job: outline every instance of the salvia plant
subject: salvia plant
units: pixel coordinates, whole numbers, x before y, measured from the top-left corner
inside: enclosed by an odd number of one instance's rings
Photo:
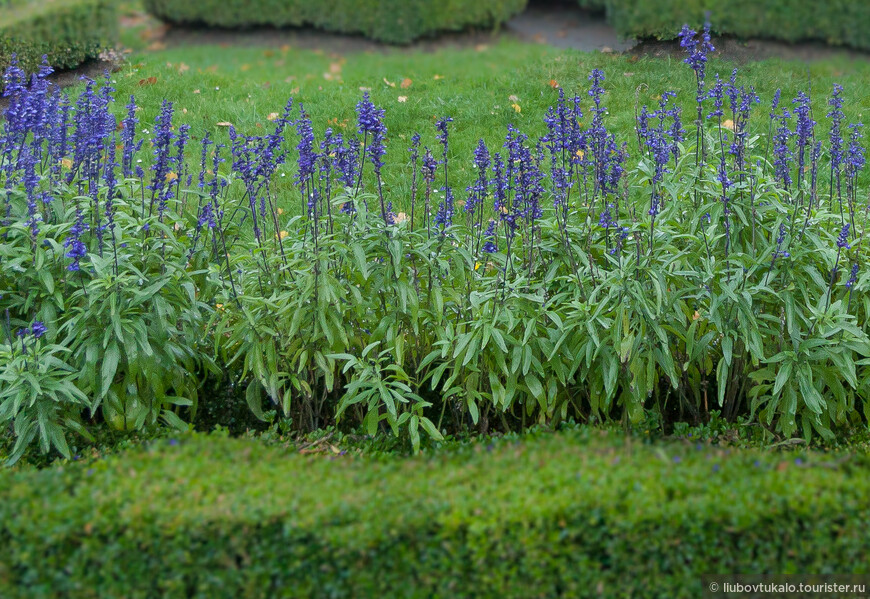
[[[510,124],[503,140],[479,140],[470,158],[474,180],[463,190],[452,173],[449,115],[410,140],[410,197],[396,197],[382,182],[387,146],[386,114],[366,94],[357,105],[356,133],[327,131],[319,141],[305,107],[290,100],[269,134],[249,137],[231,128],[225,143],[175,124],[174,106],[165,101],[154,123],[139,123],[135,98],[118,108],[109,82],[87,81],[76,99],[48,84],[48,65],[29,78],[14,63],[3,78],[9,103],[0,132],[0,175],[3,205],[0,226],[0,311],[3,315],[0,416],[17,442],[15,460],[31,443],[69,455],[68,434],[87,436],[95,424],[130,430],[159,422],[178,427],[195,414],[201,382],[218,374],[239,384],[257,417],[277,408],[302,431],[330,424],[406,436],[416,448],[427,437],[468,428],[503,431],[570,418],[638,420],[650,409],[672,420],[702,420],[715,410],[726,418],[749,417],[776,434],[830,437],[837,428],[865,426],[870,412],[870,351],[863,243],[868,213],[866,191],[859,188],[866,159],[860,123],[843,123],[844,89],[834,86],[826,118],[813,114],[809,92],[788,101],[778,91],[766,110],[750,84],[706,73],[711,39],[686,27],[679,36],[697,84],[687,113],[675,92],[664,90],[657,105],[639,107],[633,137],[608,128],[606,74],[596,69],[588,77],[588,91],[570,98],[561,89],[543,119],[547,132],[537,140]],[[295,186],[277,183],[289,173]]]

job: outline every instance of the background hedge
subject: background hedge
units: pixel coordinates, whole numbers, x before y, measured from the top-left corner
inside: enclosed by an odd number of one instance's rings
[[[35,71],[43,55],[47,55],[50,64],[56,68],[70,68],[98,55],[101,49],[114,42],[117,36],[118,16],[115,0],[14,0],[6,5],[0,5],[0,72],[5,71],[9,64],[13,53],[17,54],[22,65],[29,72]]]
[[[499,25],[524,8],[528,0],[376,0],[184,0],[145,0],[146,8],[161,19],[176,23],[200,23],[213,26],[234,27],[269,25],[278,27],[311,25],[322,29],[344,33],[360,33],[371,38],[390,43],[403,44],[440,31],[460,30],[469,26],[493,27]]]
[[[870,2],[850,0],[824,0],[817,2],[797,0],[578,0],[582,8],[606,8],[609,20],[619,35],[628,38],[647,38],[674,39],[684,23],[700,29],[708,11],[714,33],[747,38],[766,38],[791,42],[815,40],[862,49],[870,49]]]
[[[303,456],[253,442],[199,436],[156,442],[147,449],[87,465],[76,464],[31,472],[0,474],[0,596],[7,598],[101,598],[448,597],[701,597],[704,573],[809,573],[867,574],[870,568],[865,536],[870,517],[867,456],[835,460],[823,455],[795,456],[725,451],[706,445],[624,445],[593,432],[576,432],[519,444],[506,441],[433,458],[373,460],[348,456]]]

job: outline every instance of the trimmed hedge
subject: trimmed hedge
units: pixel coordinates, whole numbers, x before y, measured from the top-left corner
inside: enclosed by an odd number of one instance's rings
[[[470,26],[496,27],[526,7],[527,0],[386,0],[184,0],[145,0],[145,6],[151,13],[164,20],[175,23],[202,24],[223,27],[272,26],[311,26],[341,33],[359,33],[376,40],[397,44],[405,44],[437,32],[460,30]]]
[[[700,29],[708,12],[713,32],[747,38],[767,38],[791,42],[815,40],[862,49],[870,49],[870,2],[850,0],[827,0],[823,2],[807,2],[803,0],[642,0],[599,0],[606,5],[610,21],[620,36],[631,38],[647,38],[674,39],[684,23]],[[582,7],[598,0],[579,0]]]
[[[149,448],[89,465],[74,464],[40,471],[0,474],[0,596],[7,598],[99,598],[448,597],[698,597],[703,593],[703,573],[809,573],[867,574],[870,570],[865,533],[870,522],[870,467],[865,456],[827,464],[825,455],[793,456],[726,451],[699,445],[624,445],[588,431],[519,443],[508,442],[428,459],[391,459],[379,462],[347,456],[300,456],[254,442],[197,436],[152,444]]]
[[[0,8],[0,73],[8,67],[13,53],[17,54],[22,67],[28,72],[33,72],[38,68],[43,55],[47,55],[49,63],[56,68],[70,68],[98,55],[100,50],[117,39],[118,15],[115,0],[19,0],[4,8]]]

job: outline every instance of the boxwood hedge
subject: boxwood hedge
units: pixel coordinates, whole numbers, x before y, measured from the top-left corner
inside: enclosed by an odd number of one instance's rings
[[[4,6],[0,6],[0,73],[8,67],[13,53],[17,55],[22,66],[29,72],[35,71],[41,61],[43,55],[47,55],[49,63],[56,68],[70,68],[98,55],[101,49],[112,43],[117,37],[118,21],[117,4],[116,0],[14,0]]]
[[[831,0],[813,3],[802,0],[645,0],[641,2],[634,0],[579,0],[581,6],[606,7],[610,22],[622,37],[674,39],[684,23],[700,28],[708,14],[715,33],[747,38],[766,38],[791,42],[815,40],[862,49],[870,49],[870,3],[851,0]]]
[[[197,436],[156,442],[146,449],[85,465],[74,464],[37,471],[0,474],[0,596],[7,598],[79,598],[468,597],[699,597],[704,573],[810,573],[866,574],[870,569],[865,533],[870,522],[870,465],[863,456],[837,461],[821,455],[790,456],[719,450],[707,445],[629,445],[583,431],[520,443],[506,441],[430,458],[374,460],[347,455],[303,456],[249,441]]]
[[[342,33],[358,33],[387,43],[404,44],[436,32],[459,30],[470,26],[491,27],[499,25],[524,8],[527,0],[398,0],[188,0],[181,2],[174,0],[145,0],[146,8],[161,19],[176,23],[189,23],[223,27],[270,26],[311,26]]]

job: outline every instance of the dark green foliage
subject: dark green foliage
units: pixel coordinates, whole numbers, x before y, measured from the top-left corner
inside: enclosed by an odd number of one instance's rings
[[[202,23],[207,25],[225,27],[268,26],[310,26],[343,33],[357,33],[387,43],[406,44],[416,39],[442,31],[455,31],[471,26],[496,27],[524,8],[528,0],[441,0],[434,2],[426,0],[193,0],[182,2],[174,0],[145,0],[146,8],[161,19],[177,23]]]
[[[72,68],[90,58],[96,57],[101,49],[112,43],[117,36],[118,20],[116,2],[109,0],[42,0],[34,2],[13,2],[7,7],[0,5],[0,72],[9,66],[12,53],[17,54],[23,68],[28,71],[35,71],[44,55],[48,55],[48,63],[57,68]]]
[[[147,450],[94,463],[0,476],[0,594],[5,598],[110,598],[447,597],[700,597],[705,572],[866,574],[870,568],[866,545],[870,481],[865,457],[835,463],[818,454],[799,458],[720,450],[707,446],[633,446],[581,432],[520,444],[501,442],[487,452],[482,446],[445,458],[373,461],[348,457],[302,457],[252,442],[199,437],[157,442]]]
[[[870,3],[851,0],[831,0],[821,3],[806,2],[802,0],[647,0],[640,2],[633,0],[605,0],[610,20],[621,37],[674,39],[684,23],[697,28],[703,25],[707,12],[714,33],[749,38],[767,38],[791,42],[815,40],[862,49],[870,49],[870,37],[866,34],[870,26]],[[588,0],[580,0],[580,5],[589,5]]]

